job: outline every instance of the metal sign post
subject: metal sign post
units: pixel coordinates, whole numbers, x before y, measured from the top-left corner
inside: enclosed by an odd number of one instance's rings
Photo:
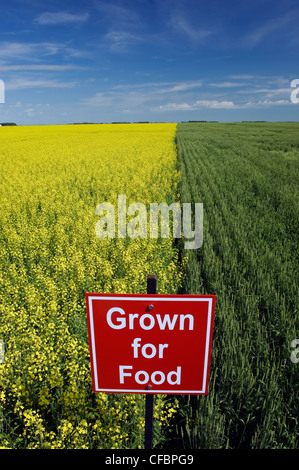
[[[146,394],[145,415],[145,449],[152,449],[153,427],[153,408],[154,394],[150,394]],[[157,294],[157,275],[147,275],[147,294]],[[150,390],[151,384],[146,387]]]

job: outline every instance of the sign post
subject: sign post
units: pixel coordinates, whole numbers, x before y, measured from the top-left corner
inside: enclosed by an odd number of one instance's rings
[[[93,390],[94,392],[117,393],[146,393],[145,432],[145,448],[150,449],[152,445],[153,398],[154,394],[184,394],[207,395],[208,388],[216,295],[168,295],[156,293],[157,277],[152,275],[147,277],[147,294],[108,294],[86,293],[87,317]]]
[[[154,394],[146,393],[145,416],[145,449],[152,449],[153,427],[153,406]],[[147,280],[147,294],[157,294],[157,275],[148,275]],[[151,384],[147,385],[149,391],[152,387]],[[152,305],[149,305],[148,308],[149,310]]]

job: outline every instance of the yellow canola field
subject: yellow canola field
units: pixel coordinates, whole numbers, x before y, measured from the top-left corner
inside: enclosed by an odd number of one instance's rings
[[[144,395],[96,394],[92,393],[84,292],[146,293],[146,274],[158,274],[158,293],[175,293],[180,283],[181,273],[172,238],[162,239],[96,238],[95,226],[99,218],[95,213],[96,206],[103,202],[109,202],[117,207],[117,195],[126,195],[127,203],[140,202],[144,204],[179,201],[177,190],[179,175],[176,169],[176,151],[174,141],[176,124],[120,124],[116,125],[80,125],[1,128],[0,133],[0,339],[5,344],[5,362],[0,365],[0,448],[137,448],[143,446],[144,430]],[[163,432],[176,408],[162,396],[155,396],[155,431],[156,441],[163,439]]]

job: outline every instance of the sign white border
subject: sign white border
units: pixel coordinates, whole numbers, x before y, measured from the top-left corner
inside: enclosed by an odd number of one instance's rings
[[[109,296],[98,294],[100,295],[92,295],[88,297],[91,341],[92,358],[95,389],[96,392],[125,393],[148,393],[157,394],[155,393],[164,394],[205,394],[207,389],[207,378],[211,328],[212,309],[213,303],[213,298],[205,297],[206,298],[186,297],[160,297],[156,295],[152,297],[150,296],[137,297],[123,296]],[[94,329],[93,310],[92,302],[99,299],[108,300],[130,300],[139,301],[137,300],[146,301],[144,300],[157,302],[164,301],[193,302],[204,301],[209,303],[206,334],[205,355],[204,363],[203,384],[202,390],[181,390],[177,391],[171,390],[161,390],[157,389],[149,391],[138,389],[131,389],[119,388],[115,389],[107,388],[99,388],[98,380],[95,341]]]

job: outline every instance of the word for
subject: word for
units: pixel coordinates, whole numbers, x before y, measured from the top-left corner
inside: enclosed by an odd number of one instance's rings
[[[184,330],[185,326],[185,321],[188,320],[188,324],[189,330],[194,330],[194,319],[193,315],[187,314],[174,314],[172,320],[168,314],[166,314],[162,317],[159,313],[155,316],[147,313],[142,315],[129,313],[128,315],[128,319],[113,315],[114,313],[118,313],[123,316],[127,313],[121,308],[115,307],[111,307],[108,311],[106,316],[107,322],[110,327],[114,329],[123,329],[128,327],[130,330],[134,330],[135,322],[137,320],[141,328],[145,330],[151,330],[156,324],[156,319],[160,330],[165,330],[166,326],[170,330],[174,330],[175,326],[178,325],[180,330]],[[177,321],[179,316],[179,321]]]
[[[191,203],[182,203],[182,209],[180,203],[173,203],[169,205],[166,203],[150,203],[149,216],[148,215],[146,205],[139,202],[134,202],[127,207],[126,200],[126,195],[118,195],[118,205],[117,212],[111,203],[107,202],[100,203],[96,208],[95,213],[101,217],[96,224],[95,229],[96,236],[99,238],[116,238],[116,212],[117,214],[118,227],[117,234],[119,238],[126,238],[126,236],[133,239],[138,238],[148,238],[148,225],[149,227],[149,238],[158,238],[159,230],[159,219],[161,228],[161,238],[170,238],[170,210],[172,213],[172,230],[173,238],[181,238],[183,225],[184,245],[185,249],[196,249],[201,247],[203,242],[203,203],[195,203],[195,214],[192,219]],[[132,216],[130,220],[127,223],[127,216]],[[191,229],[194,224],[194,230]]]
[[[142,346],[141,351],[141,355],[146,358],[150,359],[156,356],[157,352],[157,348],[152,344],[151,343],[147,343]],[[141,338],[135,338],[132,343],[131,346],[132,346],[134,351],[133,355],[134,359],[139,357],[138,350],[141,346],[140,341],[141,343]],[[169,344],[159,344],[159,351],[158,356],[160,359],[163,358],[164,350],[166,348],[168,348]],[[146,351],[150,349],[150,354]]]
[[[291,345],[291,348],[295,348],[292,352],[290,358],[293,363],[298,363],[299,361],[299,347],[297,349],[296,347],[297,345],[299,346],[299,342],[299,338],[292,340],[290,347]]]
[[[296,89],[291,92],[291,102],[295,104],[298,104],[299,102],[299,97],[297,95],[299,94],[299,79],[293,79],[290,86]],[[296,88],[297,86],[298,88]]]

